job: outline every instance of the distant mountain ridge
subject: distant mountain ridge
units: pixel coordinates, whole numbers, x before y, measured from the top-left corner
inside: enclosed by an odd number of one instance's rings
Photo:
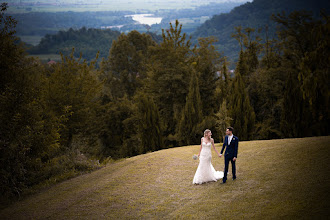
[[[235,30],[234,28],[238,26],[256,28],[264,28],[268,24],[270,36],[275,36],[276,28],[276,24],[271,19],[271,15],[283,12],[287,14],[295,10],[303,10],[312,11],[314,16],[318,16],[321,9],[325,9],[328,13],[330,10],[330,1],[324,0],[290,0],[292,1],[280,0],[273,1],[265,0],[255,0],[252,2],[248,2],[231,10],[231,13],[223,13],[214,16],[209,20],[208,20],[199,27],[196,30],[192,35],[195,42],[200,37],[216,36],[218,39],[217,45],[220,51],[223,51],[225,56],[227,56],[231,62],[231,66],[237,61],[239,50],[239,45],[236,39],[232,38],[231,35]],[[259,35],[264,39],[264,29]]]

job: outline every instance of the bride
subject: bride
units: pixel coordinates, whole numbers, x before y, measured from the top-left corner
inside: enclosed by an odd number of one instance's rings
[[[204,137],[201,138],[201,144],[200,151],[198,155],[200,161],[194,177],[193,180],[193,184],[200,184],[211,181],[216,181],[222,178],[223,178],[224,174],[222,171],[216,171],[213,166],[211,162],[212,156],[211,150],[211,146],[212,146],[216,153],[220,156],[219,152],[216,149],[214,145],[214,141],[211,137],[212,133],[208,128],[204,132]]]

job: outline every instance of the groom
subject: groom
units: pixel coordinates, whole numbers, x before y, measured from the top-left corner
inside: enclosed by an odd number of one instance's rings
[[[225,141],[224,141],[220,156],[221,157],[223,152],[226,146],[225,157],[225,168],[224,172],[223,183],[226,183],[228,170],[229,162],[230,161],[232,165],[232,169],[233,179],[234,181],[236,178],[236,167],[235,162],[237,158],[238,146],[239,139],[235,136],[233,134],[233,129],[232,127],[228,127],[226,130],[226,132]]]

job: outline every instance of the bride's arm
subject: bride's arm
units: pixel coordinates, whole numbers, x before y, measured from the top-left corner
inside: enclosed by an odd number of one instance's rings
[[[213,148],[220,158],[220,154],[219,153],[216,149],[214,143],[214,139],[212,137],[212,143],[211,141]]]
[[[201,138],[201,143],[200,150],[198,156],[199,158],[202,148],[202,144],[203,138]]]

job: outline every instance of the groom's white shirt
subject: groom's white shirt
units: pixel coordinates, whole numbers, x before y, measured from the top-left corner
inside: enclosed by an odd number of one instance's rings
[[[232,135],[228,135],[228,144],[229,146],[233,137],[233,133]]]

